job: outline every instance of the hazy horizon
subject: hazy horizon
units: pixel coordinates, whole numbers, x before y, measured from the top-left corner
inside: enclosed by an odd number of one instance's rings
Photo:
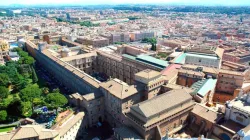
[[[194,5],[213,6],[250,6],[250,0],[128,0],[124,1],[112,0],[90,0],[92,1],[86,0],[45,0],[41,1],[27,0],[10,0],[1,2],[0,3],[1,6],[6,6],[15,4],[26,5],[106,5],[128,4],[168,4],[187,5]]]

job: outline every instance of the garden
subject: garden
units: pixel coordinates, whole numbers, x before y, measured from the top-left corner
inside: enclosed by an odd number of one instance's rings
[[[48,115],[54,117],[49,117],[49,120],[54,120],[57,114],[58,108],[63,107],[67,104],[68,100],[63,94],[61,94],[59,89],[55,89],[51,91],[42,80],[37,77],[36,72],[34,68],[35,61],[33,57],[29,56],[29,54],[20,48],[16,48],[12,51],[16,51],[21,58],[17,61],[9,61],[4,65],[0,67],[0,124],[9,124],[17,121],[22,118],[30,117],[32,118],[37,117],[38,114],[41,114],[41,112],[37,112],[37,108],[42,108],[46,107],[47,111],[54,110],[54,114],[49,112],[54,115]],[[13,126],[0,129],[0,131],[9,130]]]

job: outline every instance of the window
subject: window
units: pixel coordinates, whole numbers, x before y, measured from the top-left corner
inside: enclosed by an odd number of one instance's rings
[[[236,120],[242,123],[244,119],[242,117],[236,116]]]
[[[201,59],[199,59],[199,62],[201,62]]]

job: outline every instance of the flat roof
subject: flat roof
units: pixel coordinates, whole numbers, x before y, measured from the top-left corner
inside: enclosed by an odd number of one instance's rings
[[[138,57],[127,54],[123,54],[122,56],[129,59],[140,62],[140,63],[144,63],[158,68],[161,69],[163,69],[169,65],[168,61],[161,60],[150,56],[149,57],[145,57],[139,58]]]
[[[186,56],[196,57],[201,58],[199,57],[210,59],[214,59],[215,60],[219,59],[219,58],[215,56],[211,56],[203,54],[196,54],[190,53],[186,53]]]
[[[168,61],[163,61],[165,60],[158,59],[154,57],[146,55],[138,55],[136,59],[142,60],[155,64],[159,65],[163,67],[165,67],[169,65]]]
[[[96,52],[90,52],[92,53],[87,53],[76,55],[74,55],[66,57],[61,58],[62,61],[66,61],[66,62],[79,59],[92,57],[93,56],[97,56]]]
[[[161,74],[161,73],[157,71],[149,69],[145,69],[145,70],[139,72],[135,74],[135,76],[142,77],[148,79],[154,78],[162,75]]]

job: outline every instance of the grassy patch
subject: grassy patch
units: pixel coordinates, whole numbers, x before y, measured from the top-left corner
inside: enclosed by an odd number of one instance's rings
[[[160,53],[157,54],[157,56],[159,56],[161,58],[167,58],[168,55],[165,53],[160,52]]]
[[[4,128],[0,128],[0,132],[7,132],[13,130],[13,127],[8,127]]]

